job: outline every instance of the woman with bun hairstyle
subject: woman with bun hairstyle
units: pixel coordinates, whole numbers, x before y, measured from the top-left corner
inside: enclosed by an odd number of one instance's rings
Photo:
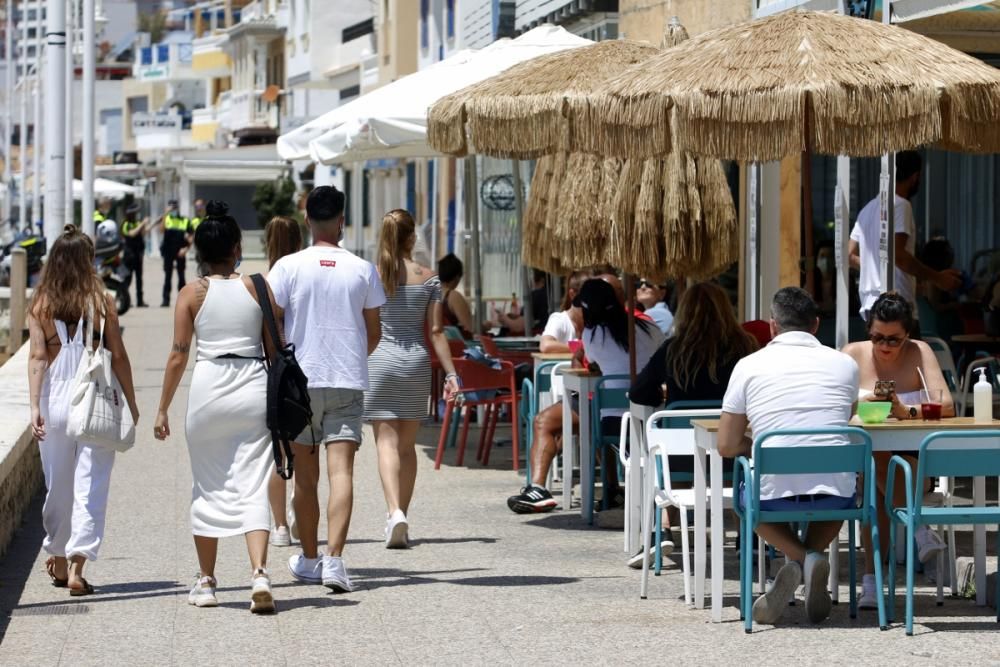
[[[113,371],[120,384],[133,418],[139,422],[130,363],[122,339],[114,301],[105,295],[104,286],[94,270],[95,247],[91,239],[69,224],[51,246],[39,285],[35,289],[28,316],[30,339],[28,373],[32,432],[38,443],[47,490],[41,518],[46,533],[42,547],[50,556],[45,565],[54,586],[68,589],[71,596],[89,595],[95,591],[83,576],[84,562],[96,559],[103,537],[110,479],[115,454],[114,450],[72,440],[66,432],[75,375],[83,355],[86,328],[93,326],[95,347],[103,329],[103,344],[111,353]]]
[[[187,364],[193,335],[197,337],[197,358],[192,377],[185,428],[193,476],[191,520],[200,571],[188,597],[189,604],[199,607],[217,607],[215,567],[219,537],[245,536],[251,567],[251,613],[269,613],[275,610],[266,563],[270,524],[268,481],[272,470],[271,437],[266,425],[267,376],[264,364],[264,347],[272,354],[275,348],[265,330],[257,293],[250,278],[236,272],[242,253],[240,228],[223,202],[211,201],[193,239],[203,277],[180,290],[175,312],[173,345],[166,364],[163,388],[153,436],[164,441],[171,433],[168,411]],[[268,290],[268,296],[280,327],[281,314]]]

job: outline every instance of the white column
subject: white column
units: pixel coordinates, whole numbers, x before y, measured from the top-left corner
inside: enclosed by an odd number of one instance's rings
[[[895,187],[895,156],[892,152],[882,155],[882,167],[880,183],[881,206],[880,253],[881,270],[883,291],[892,291],[895,287],[895,230],[894,209]],[[888,26],[892,21],[892,2],[883,2],[882,22]]]
[[[34,228],[42,220],[41,199],[41,187],[43,168],[44,143],[42,135],[42,101],[41,72],[43,65],[41,58],[41,41],[39,38],[36,42],[36,52],[35,73],[32,79],[33,135],[32,142],[32,198],[31,221]],[[39,20],[38,25],[42,25]]]
[[[837,183],[834,202],[835,224],[836,300],[836,329],[835,348],[840,349],[849,342],[849,263],[848,250],[850,234],[850,186],[851,162],[849,157],[839,156],[837,160]]]
[[[27,193],[26,189],[28,173],[27,148],[28,124],[27,120],[28,112],[27,106],[28,92],[27,40],[27,29],[26,12],[22,5],[22,14],[20,23],[21,31],[21,37],[19,41],[21,75],[18,82],[18,86],[20,98],[20,143],[19,156],[21,177],[19,190],[19,230],[23,230],[28,226],[27,207]]]
[[[94,0],[83,0],[83,15],[82,19],[83,35],[83,62],[82,155],[82,175],[83,187],[81,213],[83,231],[93,237],[96,232],[93,220],[94,202],[93,184],[94,179],[95,137],[95,106],[94,99],[96,56],[95,31],[95,13]]]
[[[73,133],[74,129],[73,116],[74,118],[73,92],[75,77],[75,59],[73,49],[76,28],[77,0],[68,0],[68,12],[65,23],[66,27],[64,117],[64,224],[74,224],[74,208],[73,189],[75,146]]]
[[[760,306],[761,295],[760,290],[760,254],[761,250],[760,235],[761,224],[760,205],[761,165],[755,162],[747,164],[747,221],[746,246],[744,259],[745,293],[745,306],[744,319],[747,321],[763,319]]]
[[[780,261],[781,179],[781,162],[768,162],[760,165],[760,191],[759,206],[760,213],[758,229],[758,252],[760,269],[758,316],[762,319],[768,319],[771,301],[777,290],[781,288],[779,271]]]
[[[2,205],[2,213],[4,229],[10,224],[13,191],[11,186],[13,176],[11,155],[12,155],[13,110],[14,78],[16,70],[13,61],[13,0],[6,0],[6,25],[4,50],[6,71],[5,85],[4,140],[4,195]]]

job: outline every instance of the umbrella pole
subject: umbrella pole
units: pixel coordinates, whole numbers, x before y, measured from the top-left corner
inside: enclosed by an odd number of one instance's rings
[[[480,236],[478,202],[478,181],[476,159],[476,155],[471,155],[465,158],[465,190],[467,211],[467,220],[471,233],[472,254],[474,282],[474,307],[475,311],[474,328],[474,333],[482,334],[482,323],[485,317],[483,302],[482,276],[480,250]]]
[[[805,289],[811,295],[815,295],[815,277],[814,273],[815,261],[811,174],[810,127],[810,110],[807,96],[805,101],[804,120],[804,150],[802,154],[802,195],[805,255]]]
[[[635,312],[635,291],[634,278],[632,274],[627,273],[625,277],[626,303],[628,318],[629,369],[630,378],[630,382],[634,383],[637,377],[636,360],[635,327],[636,327]]]
[[[533,326],[534,320],[533,305],[531,296],[533,289],[532,270],[524,263],[523,253],[519,253],[521,267],[521,287],[522,319],[524,323],[524,336],[533,336]],[[515,213],[522,238],[524,234],[523,219],[524,201],[519,160],[511,160],[512,175],[515,203]]]

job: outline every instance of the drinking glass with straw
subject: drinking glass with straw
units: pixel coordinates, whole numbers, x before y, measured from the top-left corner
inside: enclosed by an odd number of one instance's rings
[[[923,388],[922,392],[926,399],[921,405],[921,413],[923,420],[932,421],[940,420],[941,416],[943,397],[943,390],[940,389],[930,390],[927,385],[926,380],[921,368],[918,365],[917,369]]]

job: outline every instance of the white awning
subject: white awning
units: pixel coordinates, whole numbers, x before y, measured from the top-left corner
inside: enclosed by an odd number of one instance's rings
[[[443,61],[377,89],[329,112],[278,138],[278,154],[285,160],[312,159],[325,164],[362,161],[372,159],[439,156],[426,141],[427,109],[444,96],[497,74],[516,64],[544,54],[592,44],[590,40],[576,36],[557,26],[545,25],[531,30],[515,39],[501,39],[478,51],[462,51]]]

